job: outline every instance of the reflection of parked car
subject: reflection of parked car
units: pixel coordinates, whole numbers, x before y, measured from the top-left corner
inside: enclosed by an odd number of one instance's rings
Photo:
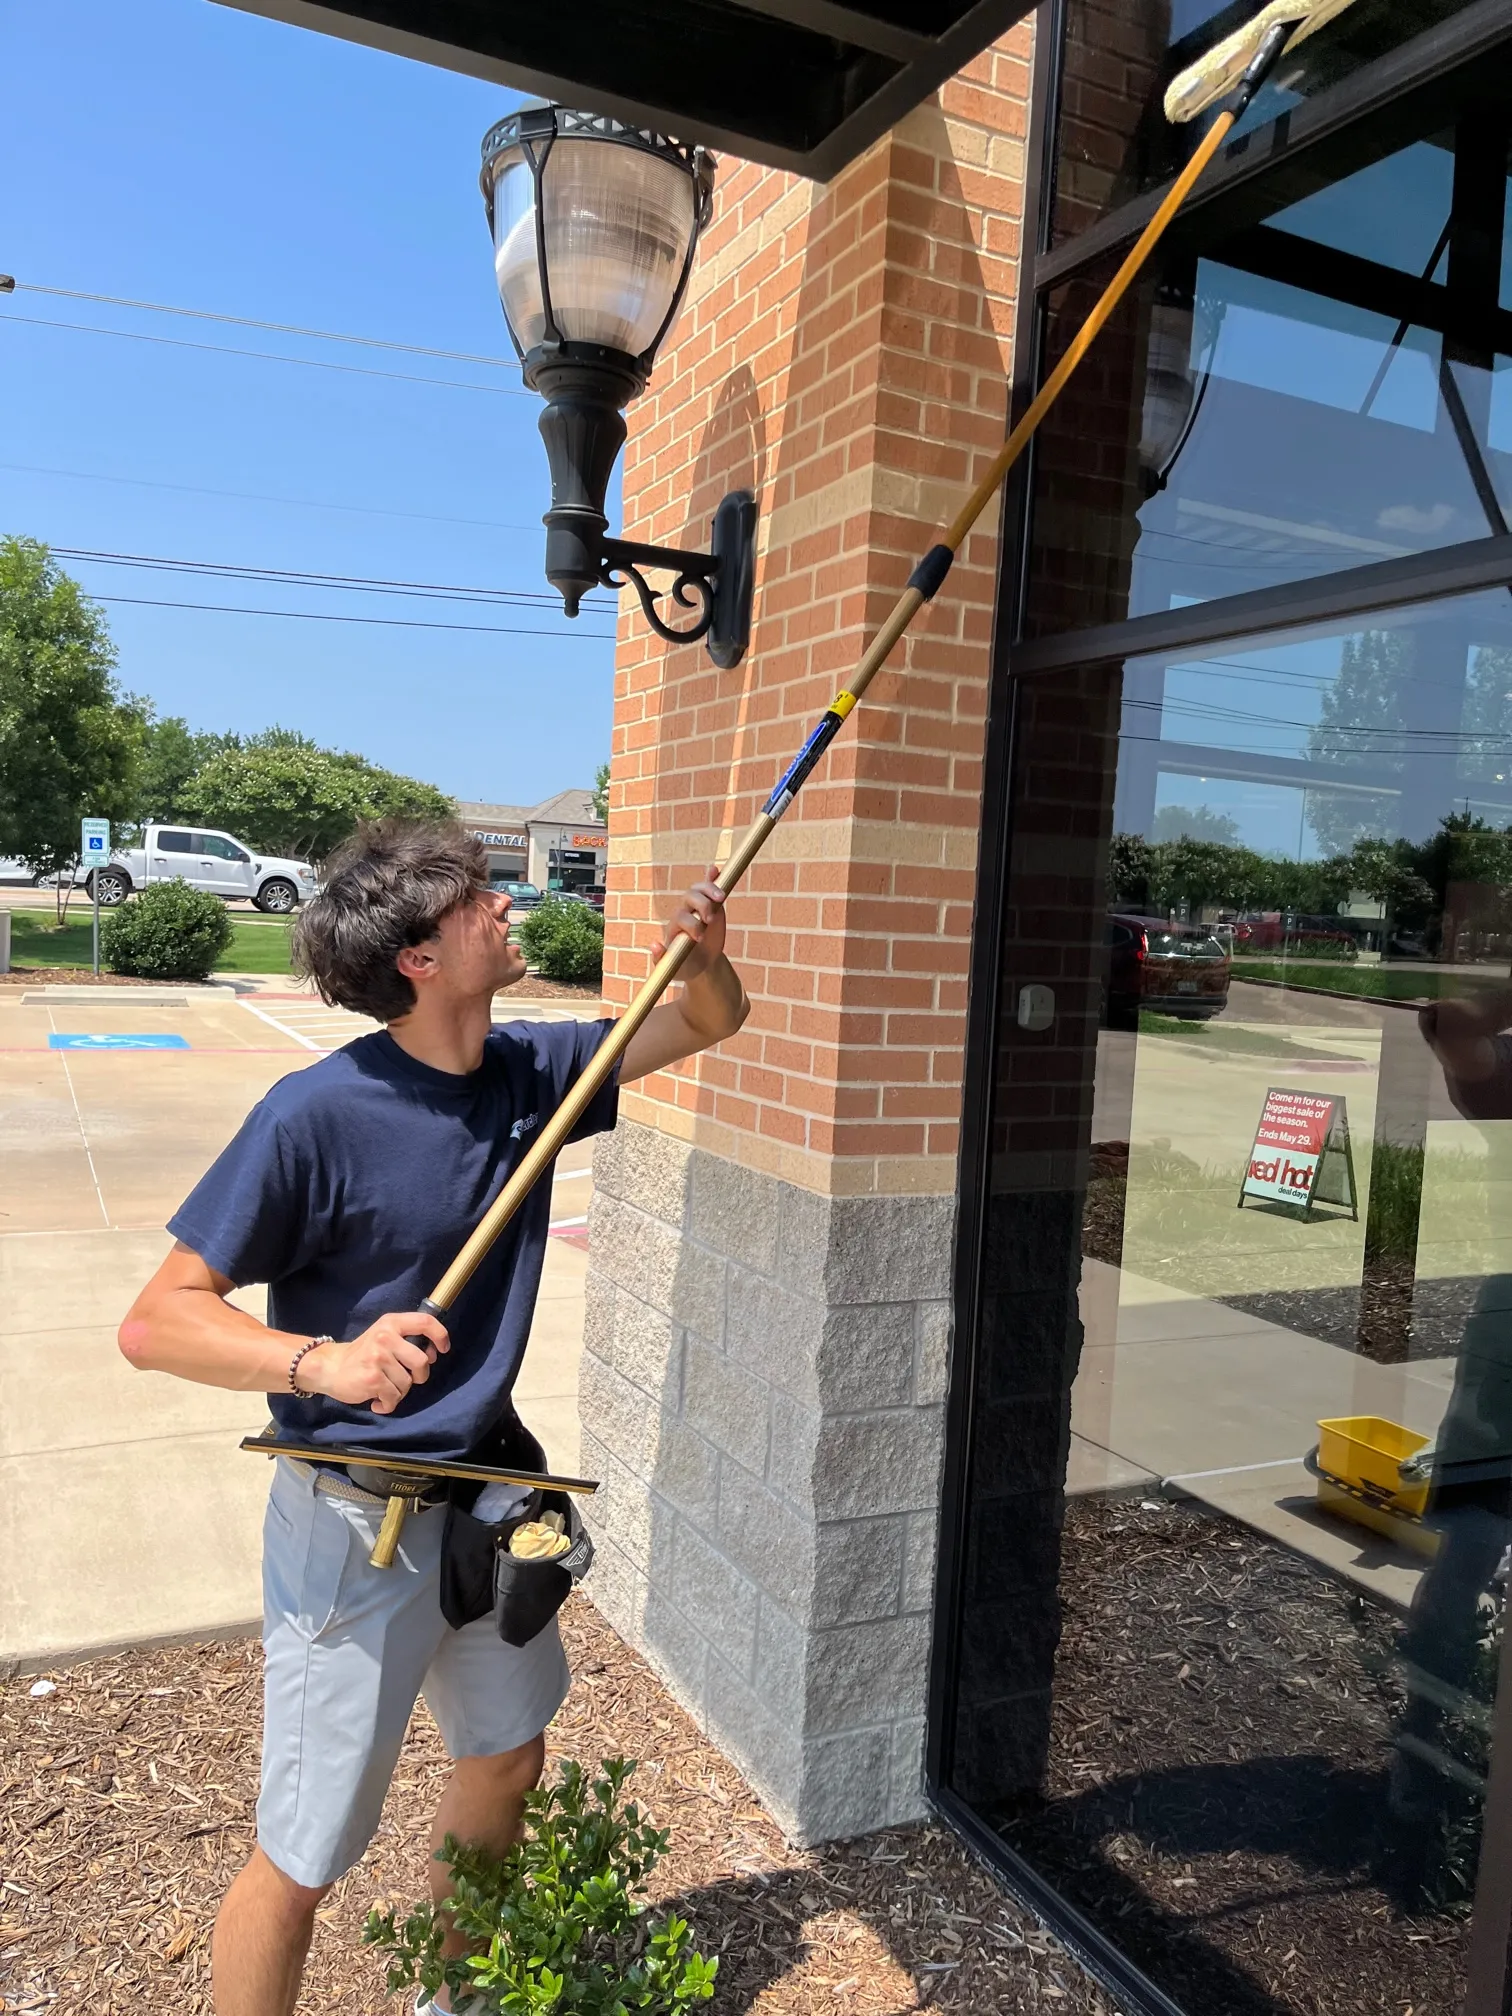
[[[1109,1026],[1135,1027],[1140,1009],[1183,1018],[1208,1019],[1222,1012],[1227,1004],[1232,964],[1223,942],[1205,927],[1172,925],[1162,919],[1124,914],[1109,915],[1106,927],[1107,966],[1104,987],[1104,1020]]]
[[[1356,935],[1336,917],[1302,915],[1298,913],[1272,912],[1246,914],[1233,924],[1234,950],[1253,956],[1277,953],[1287,956],[1351,961],[1359,955]]]

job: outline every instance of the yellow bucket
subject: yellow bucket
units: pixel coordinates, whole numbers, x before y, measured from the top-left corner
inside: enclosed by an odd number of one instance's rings
[[[1408,1518],[1419,1519],[1427,1506],[1428,1483],[1403,1484],[1399,1471],[1401,1462],[1427,1446],[1429,1438],[1379,1416],[1329,1418],[1318,1422],[1320,1438],[1317,1460],[1319,1470],[1380,1508]]]

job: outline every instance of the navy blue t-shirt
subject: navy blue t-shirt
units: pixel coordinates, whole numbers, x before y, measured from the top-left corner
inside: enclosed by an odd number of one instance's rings
[[[467,1075],[446,1073],[411,1058],[385,1030],[363,1037],[274,1085],[169,1223],[170,1232],[234,1284],[268,1283],[271,1328],[350,1341],[384,1313],[412,1310],[430,1293],[613,1024],[609,1022],[513,1022],[491,1030],[480,1067]],[[549,1226],[551,1185],[548,1172],[536,1186],[448,1313],[451,1348],[390,1415],[286,1391],[268,1396],[275,1421],[289,1438],[458,1459],[480,1446],[507,1411],[533,1317]],[[570,1139],[612,1128],[617,1110],[617,1072],[594,1098]]]

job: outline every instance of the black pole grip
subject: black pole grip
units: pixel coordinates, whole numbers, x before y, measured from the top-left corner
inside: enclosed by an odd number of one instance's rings
[[[910,574],[907,585],[920,591],[926,600],[931,600],[943,584],[953,563],[954,553],[950,547],[938,542],[928,550]]]

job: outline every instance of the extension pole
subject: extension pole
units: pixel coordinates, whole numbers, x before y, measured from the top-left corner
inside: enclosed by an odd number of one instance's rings
[[[1208,165],[1269,74],[1291,34],[1290,22],[1268,28],[1228,107],[1218,115],[1062,357],[950,525],[914,569],[905,590],[866,651],[848,688],[837,695],[716,878],[726,895],[737,887],[821,756],[923,606],[941,587],[959,548],[995,494]],[[671,942],[637,995],[548,1122],[431,1295],[420,1306],[442,1320],[541,1175],[545,1172],[692,950],[694,941],[681,933]]]

